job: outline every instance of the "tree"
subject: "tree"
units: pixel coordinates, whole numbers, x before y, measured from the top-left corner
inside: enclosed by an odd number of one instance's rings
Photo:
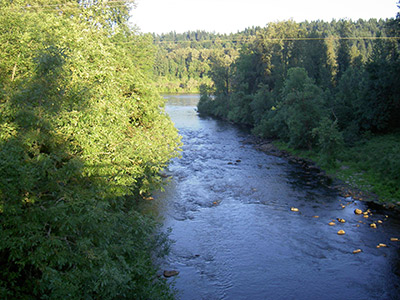
[[[286,124],[288,129],[289,143],[295,148],[311,149],[315,143],[314,137],[312,133],[312,130],[317,127],[323,115],[323,111],[322,90],[311,81],[304,68],[293,68],[288,70],[288,76],[285,81],[282,93],[282,101],[279,105],[277,113],[282,115],[283,119]]]
[[[322,164],[334,165],[338,154],[342,149],[344,145],[344,142],[342,134],[339,130],[337,125],[337,121],[333,121],[326,117],[321,119],[318,127],[317,127],[312,130],[312,134],[317,140],[317,145],[322,158],[321,161]]]
[[[337,57],[338,68],[337,79],[341,79],[340,78],[347,69],[349,66],[351,61],[350,52],[351,47],[350,44],[349,40],[346,38],[349,38],[351,34],[350,22],[346,20],[342,20],[340,24],[339,33],[340,36],[338,52]]]
[[[386,132],[400,127],[400,121],[398,117],[400,113],[400,78],[399,74],[400,68],[400,55],[397,42],[390,41],[381,41],[376,43],[373,54],[370,61],[366,65],[366,71],[369,77],[367,83],[362,113],[362,127],[367,130],[371,130],[381,132]]]
[[[136,205],[157,184],[159,171],[177,154],[178,138],[176,131],[162,109],[164,102],[148,84],[152,63],[152,45],[148,38],[129,31],[126,22],[128,8],[125,4],[104,2],[38,1],[3,1],[0,10],[0,79],[0,262],[2,269],[0,276],[0,299],[87,299],[91,298],[114,299],[159,299],[172,298],[167,284],[157,277],[154,257],[161,254],[168,245],[165,235],[159,232],[159,226],[149,217],[138,212]]]

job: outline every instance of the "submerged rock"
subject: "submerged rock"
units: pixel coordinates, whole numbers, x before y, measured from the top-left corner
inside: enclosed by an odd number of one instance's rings
[[[168,278],[171,277],[176,276],[180,273],[178,271],[174,270],[165,270],[163,273],[164,277]]]

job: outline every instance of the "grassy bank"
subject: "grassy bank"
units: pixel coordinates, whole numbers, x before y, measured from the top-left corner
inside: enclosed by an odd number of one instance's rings
[[[279,149],[284,150],[294,155],[310,159],[317,163],[327,174],[344,182],[352,188],[376,195],[380,202],[398,204],[400,201],[400,132],[390,134],[370,136],[357,143],[351,147],[346,147],[337,153],[336,162],[328,164],[316,151],[294,150],[288,147],[285,143],[279,142],[274,143]]]

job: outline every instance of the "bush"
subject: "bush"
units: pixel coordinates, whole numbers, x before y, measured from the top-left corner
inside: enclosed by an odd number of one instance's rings
[[[319,152],[322,158],[322,162],[331,165],[335,163],[338,154],[342,151],[344,144],[342,133],[338,129],[337,121],[333,121],[327,118],[323,118],[320,123],[318,127],[313,129],[312,133],[317,139],[317,144],[319,148]]]

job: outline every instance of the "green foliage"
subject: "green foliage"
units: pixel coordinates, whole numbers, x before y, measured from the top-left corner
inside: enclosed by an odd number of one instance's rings
[[[246,95],[242,93],[235,93],[231,96],[230,101],[235,104],[234,105],[230,104],[232,108],[228,113],[227,118],[231,121],[238,123],[249,125],[253,124],[252,113],[251,105],[253,97],[252,95]]]
[[[383,201],[400,202],[400,178],[399,174],[400,162],[399,152],[400,148],[400,136],[398,132],[384,135],[373,135],[366,140],[362,140],[352,147],[345,148],[338,157],[342,164],[350,167],[350,175],[345,173],[338,168],[336,171],[342,179],[350,181],[360,188],[365,189],[377,194]],[[357,177],[351,174],[358,174]]]
[[[395,20],[343,20],[328,22],[318,21],[297,23],[293,21],[270,23],[264,28],[257,30],[256,35],[246,40],[239,48],[239,55],[234,57],[229,64],[222,64],[223,60],[214,60],[210,70],[214,90],[213,95],[207,94],[199,104],[199,112],[209,114],[228,119],[234,122],[253,126],[252,133],[267,138],[277,138],[287,143],[294,150],[313,150],[314,155],[322,165],[332,169],[342,151],[357,144],[361,139],[373,134],[390,133],[400,128],[400,89],[399,75],[400,57],[399,42],[391,37],[399,35],[399,16]],[[386,171],[392,169],[389,163],[381,161]],[[382,170],[380,182],[387,180]],[[393,193],[398,193],[386,184],[385,187]],[[396,177],[388,173],[386,176]]]
[[[377,195],[379,200],[386,202],[398,203],[400,199],[399,159],[400,134],[398,132],[382,135],[372,135],[359,141],[352,146],[340,147],[340,131],[337,140],[339,143],[339,150],[335,149],[335,161],[327,161],[327,156],[320,151],[299,150],[288,147],[287,143],[277,141],[273,143],[280,149],[284,150],[297,156],[304,157],[320,163],[329,175],[337,177],[354,188]],[[332,127],[335,123],[328,119],[321,121],[321,129],[325,127],[326,132],[332,131]],[[333,126],[334,136],[337,132]],[[326,136],[330,140],[330,136]]]
[[[206,85],[201,85],[200,88],[200,99],[198,105],[198,110],[202,112],[201,113],[206,115],[209,114],[215,114],[214,102],[212,99],[211,92],[210,88]]]
[[[190,47],[186,48],[182,48],[176,45],[170,45],[165,48],[161,46],[167,46],[160,43],[155,59],[154,72],[157,82],[156,86],[159,91],[168,93],[187,92],[198,92],[199,85],[204,84],[210,84],[210,80],[207,75],[210,68],[209,63],[210,50],[206,49],[202,49],[198,50]]]
[[[326,117],[320,121],[320,125],[312,130],[312,135],[317,138],[317,144],[319,148],[319,152],[322,158],[322,164],[326,163],[330,165],[335,164],[336,162],[337,155],[343,150],[344,142],[342,134],[339,130],[337,125],[337,121],[333,121]]]
[[[360,137],[361,124],[360,123],[363,106],[363,101],[365,93],[366,75],[364,68],[358,67],[349,67],[344,73],[339,81],[336,94],[332,107],[337,118],[338,128],[342,131],[347,144],[354,144]]]
[[[39,1],[26,6],[26,1],[2,2],[0,9],[0,162],[0,261],[2,268],[0,276],[0,298],[5,299],[94,299],[171,299],[172,295],[164,281],[156,276],[155,257],[163,254],[168,245],[167,239],[155,222],[135,210],[137,202],[158,185],[158,173],[177,152],[179,140],[175,129],[163,110],[164,102],[148,85],[152,69],[152,45],[148,37],[135,34],[125,26],[129,8],[125,5],[111,6],[102,2],[95,5],[82,5],[77,2]]]
[[[395,128],[400,128],[400,122],[399,117],[400,113],[400,79],[398,75],[400,71],[400,51],[398,43],[394,41],[388,41],[376,44],[371,60],[366,65],[366,71],[368,78],[366,85],[366,92],[363,104],[361,125],[364,129],[379,132],[387,132]]]
[[[294,148],[303,148],[311,149],[316,143],[315,137],[312,133],[325,113],[322,100],[323,94],[321,89],[313,83],[303,68],[293,68],[288,70],[288,76],[284,84],[281,95],[281,101],[276,103],[275,106],[268,105],[270,109],[261,120],[260,124],[255,127],[254,133],[259,134],[265,137],[277,137],[287,142]]]
[[[211,70],[212,65],[217,62],[221,62],[226,56],[230,52],[234,53],[241,44],[246,40],[255,35],[260,28],[250,28],[239,34],[235,34],[225,35],[200,31],[188,32],[181,34],[177,34],[174,32],[167,34],[153,36],[154,42],[158,49],[155,61],[154,74],[157,82],[156,86],[159,91],[166,93],[179,93],[183,92],[192,93],[198,93],[201,85],[213,85],[212,77],[224,71],[223,69],[216,71],[216,67]]]
[[[255,125],[261,122],[265,115],[266,116],[267,116],[269,111],[274,110],[275,110],[274,106],[275,102],[274,101],[274,97],[271,91],[270,90],[268,85],[260,85],[258,90],[250,104],[251,108],[252,116]]]
[[[323,115],[322,100],[322,92],[320,88],[316,86],[308,76],[305,70],[301,68],[293,68],[288,70],[288,76],[285,82],[282,92],[282,102],[279,106],[278,110],[278,114],[282,114],[284,122],[287,123],[289,140],[290,145],[295,148],[306,148],[311,149],[315,142],[311,131],[318,126],[319,121]]]

